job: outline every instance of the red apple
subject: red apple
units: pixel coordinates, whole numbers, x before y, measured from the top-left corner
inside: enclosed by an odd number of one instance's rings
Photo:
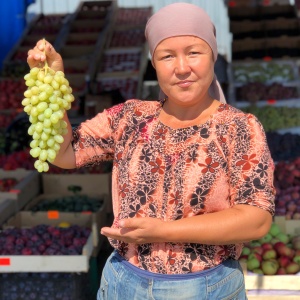
[[[285,256],[280,256],[277,260],[280,266],[281,267],[285,268],[291,261],[291,259],[289,257]]]

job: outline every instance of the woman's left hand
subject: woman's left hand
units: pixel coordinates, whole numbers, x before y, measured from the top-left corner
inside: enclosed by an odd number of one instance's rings
[[[164,239],[164,229],[166,229],[167,222],[154,218],[147,217],[143,218],[134,218],[124,219],[119,221],[119,228],[105,227],[101,228],[101,233],[107,237],[118,240],[128,243],[134,243],[139,244],[157,242],[167,242]]]

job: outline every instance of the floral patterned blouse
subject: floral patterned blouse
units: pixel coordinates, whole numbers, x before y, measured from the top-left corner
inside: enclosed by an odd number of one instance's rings
[[[263,128],[255,116],[243,112],[227,104],[221,104],[218,108],[204,124],[178,129],[173,129],[163,124],[158,118],[161,108],[158,101],[129,100],[123,103],[108,109],[80,125],[73,133],[73,145],[76,155],[76,165],[80,167],[98,163],[105,160],[113,160],[112,183],[112,193],[114,216],[113,226],[118,227],[118,219],[140,217],[152,217],[164,220],[176,220],[223,210],[237,204],[253,205],[274,214],[274,196],[273,177],[274,165],[267,144]],[[221,245],[208,245],[192,243],[162,243],[130,244],[110,239],[111,245],[127,260],[137,267],[152,272],[166,274],[181,274],[203,270],[217,265],[228,258],[239,259],[243,244]]]

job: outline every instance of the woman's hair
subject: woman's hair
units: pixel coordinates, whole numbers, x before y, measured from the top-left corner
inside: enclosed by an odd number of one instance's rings
[[[155,68],[153,61],[153,56],[156,48],[160,42],[167,38],[178,36],[185,36],[189,35],[198,37],[206,42],[212,50],[214,62],[216,62],[218,55],[215,27],[207,13],[201,8],[195,5],[187,3],[173,3],[162,8],[151,17],[146,24],[145,33],[146,39],[148,43],[153,65]],[[209,89],[209,94],[214,98],[226,104],[226,101],[222,89],[215,75],[214,78]],[[162,91],[159,98],[161,99],[167,96]]]

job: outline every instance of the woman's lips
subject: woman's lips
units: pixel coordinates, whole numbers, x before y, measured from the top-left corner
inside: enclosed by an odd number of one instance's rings
[[[178,86],[182,88],[187,88],[192,85],[193,82],[191,81],[181,81],[177,83]]]

